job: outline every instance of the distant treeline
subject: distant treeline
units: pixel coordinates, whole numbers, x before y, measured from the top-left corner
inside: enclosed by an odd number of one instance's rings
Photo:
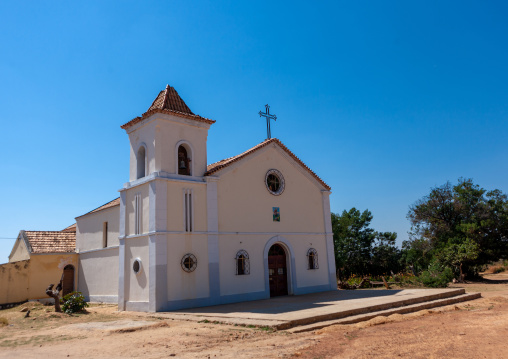
[[[336,265],[339,279],[344,280],[353,275],[364,275],[379,276],[392,273],[408,272],[414,275],[437,276],[442,275],[453,276],[461,282],[467,276],[474,277],[488,264],[500,259],[508,259],[508,198],[499,190],[488,191],[473,183],[472,179],[461,179],[454,185],[448,182],[439,187],[432,188],[430,193],[410,206],[407,216],[411,223],[410,239],[403,242],[401,250],[396,245],[397,234],[393,232],[378,232],[369,226],[373,218],[372,213],[368,210],[363,211],[353,208],[340,214],[332,214]]]

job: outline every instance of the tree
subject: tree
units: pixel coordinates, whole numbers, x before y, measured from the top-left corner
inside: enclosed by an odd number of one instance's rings
[[[55,311],[56,312],[62,312],[60,305],[60,301],[59,294],[62,289],[62,278],[60,281],[54,290],[53,291],[54,284],[50,284],[47,288],[45,292],[48,296],[54,299]]]
[[[470,238],[467,238],[466,240],[459,244],[454,243],[450,245],[443,251],[441,256],[438,257],[443,263],[451,265],[459,270],[459,281],[464,283],[464,278],[463,265],[466,263],[472,263],[478,258],[479,252],[479,247],[477,243]]]
[[[344,210],[341,215],[337,214],[332,214],[332,227],[334,235],[334,245],[337,271],[339,276],[344,275],[358,274],[362,275],[377,272],[383,273],[391,269],[396,270],[398,269],[390,266],[397,266],[400,254],[395,245],[396,233],[388,232],[377,232],[369,226],[373,218],[369,209],[362,212],[355,208],[353,208],[348,211]]]
[[[432,256],[444,262],[459,268],[461,275],[468,274],[476,274],[481,266],[491,262],[508,256],[508,203],[507,196],[498,190],[488,191],[473,183],[472,179],[464,179],[460,178],[457,185],[453,186],[448,182],[442,186],[431,189],[430,193],[411,206],[408,213],[408,218],[412,224],[410,235],[412,242],[418,241],[429,243],[431,250]]]
[[[402,245],[401,258],[401,264],[405,264],[415,277],[416,275],[428,267],[432,259],[432,247],[430,243],[431,242],[424,238],[414,238],[411,240],[403,241]]]
[[[371,251],[372,255],[371,262],[371,273],[376,274],[382,274],[390,272],[399,272],[401,268],[400,263],[401,251],[396,245],[397,234],[393,232],[375,232],[375,242],[372,247]]]

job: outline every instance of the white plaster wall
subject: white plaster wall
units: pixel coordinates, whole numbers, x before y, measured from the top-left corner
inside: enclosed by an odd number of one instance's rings
[[[192,189],[193,203],[193,232],[202,232],[207,230],[207,216],[206,193],[206,183],[184,182],[168,182],[167,183],[167,227],[169,231],[184,231],[184,204],[183,189]]]
[[[9,262],[13,262],[18,261],[30,259],[30,256],[25,244],[24,240],[22,238],[18,237],[13,247],[11,254],[9,258]]]
[[[194,234],[184,234],[182,235],[168,235],[167,255],[168,257],[167,272],[168,301],[202,298],[209,296],[209,276],[208,259],[207,236]],[[197,266],[195,271],[189,273],[184,271],[181,267],[181,259],[186,253],[191,253],[195,255],[197,259]]]
[[[88,297],[93,296],[118,296],[119,259],[118,255],[119,251],[117,247],[79,254],[79,265],[78,290],[82,292],[84,296]]]
[[[291,244],[294,250],[295,262],[295,268],[292,269],[296,275],[297,285],[299,288],[323,285],[329,284],[328,271],[328,265],[326,247],[326,241],[325,236],[297,235],[290,236],[284,236]],[[319,269],[309,270],[307,253],[310,248],[317,249]]]
[[[140,234],[144,233],[148,233],[149,229],[149,182],[144,184],[128,189],[126,195],[126,235],[131,235],[135,234],[135,195],[139,192],[141,195],[142,204],[141,219],[141,227]]]
[[[147,169],[146,173],[147,175],[155,171],[155,129],[156,123],[153,121],[147,123],[129,134],[130,148],[130,168],[129,175],[130,181],[137,180],[137,160],[136,158],[137,152],[141,144],[146,145],[146,163]]]
[[[219,238],[219,253],[220,295],[228,295],[265,291],[265,280],[263,254],[264,243],[263,240],[268,239],[264,236],[221,235]],[[248,252],[250,264],[250,274],[246,275],[236,275],[236,255],[238,251],[243,249]]]
[[[76,218],[76,247],[77,251],[82,251],[103,248],[103,223],[108,221],[108,247],[117,246],[119,245],[119,212],[120,206],[118,205]]]
[[[228,295],[262,291],[265,290],[265,265],[263,255],[264,247],[272,235],[249,235],[223,234],[219,236],[220,260],[220,277],[221,295]],[[283,237],[290,243],[293,251],[291,254],[294,258],[294,267],[290,266],[291,261],[288,256],[287,261],[288,271],[291,271],[296,280],[296,284],[298,288],[328,285],[328,264],[326,252],[326,241],[324,235],[284,235]],[[236,275],[236,253],[242,249],[248,251],[250,262],[250,275]],[[307,253],[310,248],[317,249],[319,269],[309,271]]]
[[[126,265],[125,272],[125,285],[126,301],[144,302],[149,300],[149,255],[148,236],[143,236],[141,237],[125,239],[125,261]],[[133,263],[136,258],[141,259],[141,271],[136,275],[133,270]]]
[[[201,122],[165,114],[154,114],[140,125],[134,127],[133,131],[129,133],[130,149],[130,181],[135,180],[137,174],[136,155],[139,147],[142,143],[146,144],[148,169],[147,174],[157,171],[163,171],[174,174],[177,173],[176,168],[177,157],[176,148],[177,143],[182,140],[186,141],[192,149],[191,164],[193,168],[192,176],[201,176],[206,172],[207,160],[206,144],[209,125]]]
[[[158,122],[160,129],[160,135],[163,140],[162,143],[161,169],[169,173],[177,173],[177,159],[176,146],[179,141],[183,140],[187,142],[192,149],[191,164],[193,171],[192,176],[201,176],[206,172],[207,162],[207,150],[206,145],[209,125],[192,120],[184,119],[180,119],[174,116],[163,115]]]
[[[219,232],[262,232],[279,233],[290,232],[325,233],[321,188],[315,181],[310,179],[295,166],[293,160],[285,157],[284,152],[272,144],[254,153],[245,160],[231,166],[218,173],[220,179],[218,183],[218,196]],[[285,190],[280,196],[273,196],[265,187],[265,175],[269,169],[277,169],[283,174],[285,181]],[[280,207],[281,222],[273,222],[272,207]]]

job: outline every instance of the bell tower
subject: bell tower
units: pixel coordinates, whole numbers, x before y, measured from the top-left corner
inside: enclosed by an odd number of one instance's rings
[[[129,134],[130,148],[130,182],[135,181],[156,172],[170,175],[200,177],[206,172],[207,160],[207,151],[206,146],[208,130],[215,121],[194,114],[182,99],[174,88],[168,85],[160,92],[146,112],[121,126]]]
[[[215,121],[194,114],[178,94],[174,88],[168,85],[157,96],[146,112],[121,126],[128,134],[130,145],[130,165],[129,180],[120,191],[119,256],[119,289],[118,304],[120,310],[138,310],[155,311],[162,310],[168,301],[167,285],[169,276],[175,273],[172,261],[168,270],[168,258],[182,242],[191,247],[198,233],[206,232],[208,228],[206,213],[208,182],[204,175],[207,168],[207,137],[209,128]]]

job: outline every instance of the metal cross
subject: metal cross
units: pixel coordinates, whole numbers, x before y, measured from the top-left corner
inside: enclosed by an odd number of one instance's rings
[[[270,114],[269,111],[270,106],[267,103],[265,106],[265,110],[266,112],[264,113],[260,111],[259,113],[260,117],[266,117],[267,123],[267,139],[269,139],[271,138],[270,119],[273,119],[274,121],[277,119],[276,115]]]

